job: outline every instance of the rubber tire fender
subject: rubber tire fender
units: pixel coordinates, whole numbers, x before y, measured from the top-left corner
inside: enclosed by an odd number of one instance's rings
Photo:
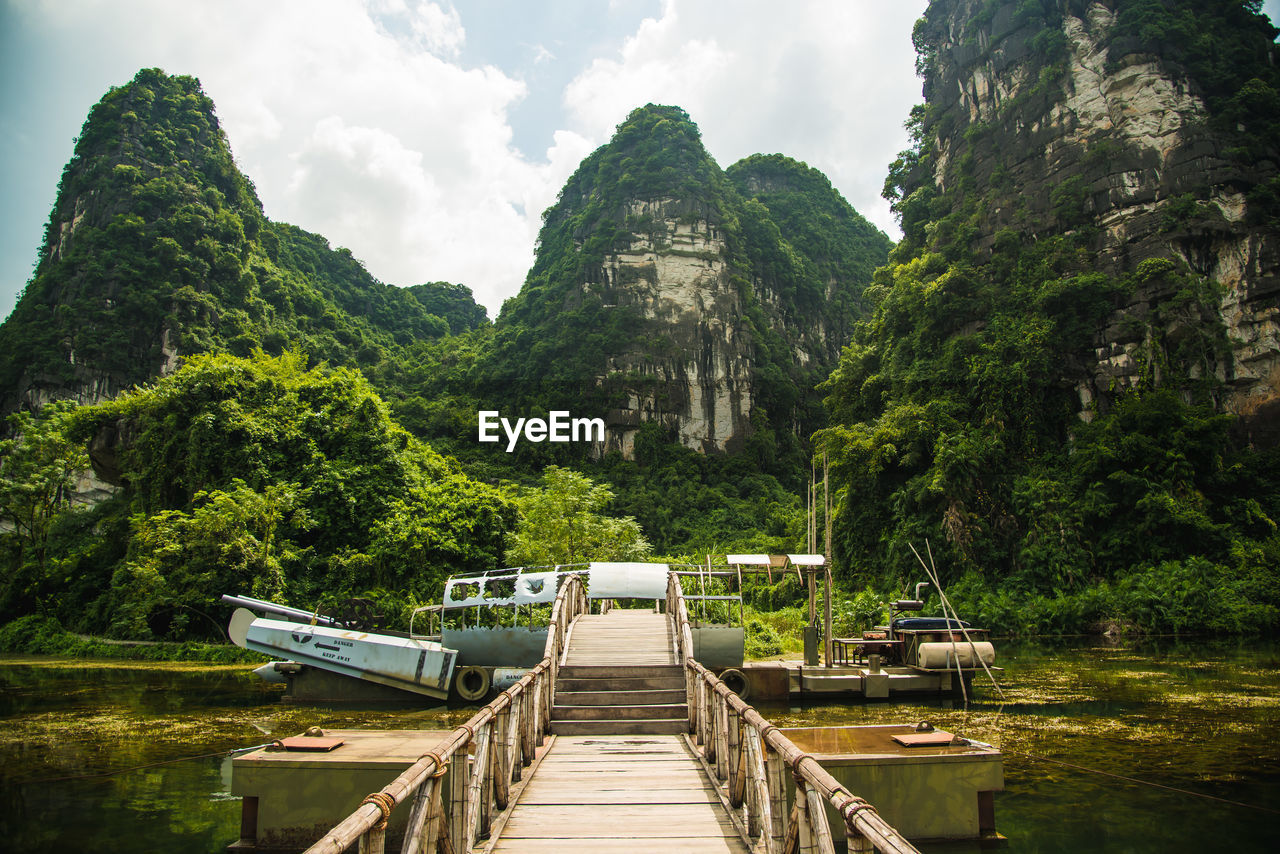
[[[736,668],[728,668],[721,672],[718,677],[722,683],[741,699],[745,701],[749,698],[751,691],[750,679],[743,671]]]
[[[492,684],[491,672],[485,668],[473,665],[460,668],[456,671],[454,679],[454,688],[459,697],[470,702],[478,701],[482,699],[488,694]]]

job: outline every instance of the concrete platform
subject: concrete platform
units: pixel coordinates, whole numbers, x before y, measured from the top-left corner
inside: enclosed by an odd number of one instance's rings
[[[364,796],[380,789],[451,734],[452,730],[326,730],[324,736],[344,739],[344,744],[329,752],[301,752],[260,749],[233,759],[231,794],[243,797],[241,839],[229,848],[234,851],[301,851],[308,847],[358,807]],[[409,809],[394,810],[388,829],[388,837],[400,839]]]
[[[882,817],[913,842],[932,840],[976,840],[995,843],[1003,840],[995,831],[994,793],[1004,789],[1002,753],[986,744],[971,744],[961,737],[947,745],[907,747],[894,741],[894,736],[917,735],[913,725],[876,725],[839,727],[781,728],[780,732],[813,757],[851,792],[872,803]],[[828,805],[828,818],[835,840],[844,840],[843,822]],[[789,800],[794,798],[794,785],[789,792]]]

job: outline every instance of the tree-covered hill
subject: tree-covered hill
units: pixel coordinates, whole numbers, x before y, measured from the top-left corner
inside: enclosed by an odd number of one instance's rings
[[[176,372],[105,403],[69,410],[61,403],[48,406],[38,419],[19,413],[19,436],[0,445],[0,507],[6,519],[45,518],[45,524],[22,527],[1,537],[8,565],[0,590],[0,620],[39,611],[79,630],[139,638],[220,637],[229,610],[217,602],[221,593],[242,592],[312,608],[370,592],[392,607],[433,602],[450,573],[497,567],[515,524],[515,507],[497,488],[467,478],[454,462],[437,454],[397,425],[368,381],[353,369],[306,368],[306,357],[289,351],[281,356],[210,354],[190,357]],[[83,460],[86,445],[98,473],[118,487],[116,495],[90,508],[66,502],[70,474]]]
[[[1077,631],[1110,620],[1167,632],[1280,628],[1280,457],[1275,446],[1244,440],[1277,393],[1279,354],[1269,333],[1280,313],[1272,195],[1280,154],[1272,120],[1244,105],[1276,98],[1275,31],[1249,2],[1190,3],[1179,0],[1112,0],[1104,3],[935,0],[915,29],[927,101],[911,115],[916,145],[891,167],[885,193],[901,217],[905,237],[866,293],[872,310],[825,386],[832,425],[821,433],[843,491],[836,522],[838,564],[847,578],[894,583],[919,574],[909,545],[930,542],[944,572],[974,615],[1004,629]]]
[[[706,152],[694,121],[679,107],[648,105],[631,112],[610,141],[583,160],[545,216],[535,262],[520,293],[505,304],[479,375],[478,395],[527,407],[587,409],[609,414],[607,447],[631,459],[640,426],[654,423],[665,440],[712,453],[749,451],[764,470],[794,473],[807,464],[803,441],[820,417],[813,389],[833,364],[872,270],[887,257],[890,241],[856,214],[820,173],[780,156],[752,159],[736,167],[742,189]]]
[[[210,101],[196,80],[146,68],[125,86],[113,88],[91,111],[63,175],[33,277],[0,332],[0,386],[6,411],[62,397],[91,401],[104,399],[173,368],[178,357],[220,349],[246,356],[256,346],[276,354],[291,346],[301,347],[313,360],[360,366],[375,375],[382,360],[399,358],[404,346],[483,324],[484,314],[464,287],[440,283],[404,290],[377,282],[346,249],[332,250],[324,238],[265,218],[251,182],[237,168]]]
[[[805,315],[826,317],[829,330],[829,362],[852,337],[853,325],[867,314],[861,292],[871,281],[874,271],[885,263],[893,242],[851,207],[820,171],[780,154],[750,156],[730,166],[725,173],[743,198],[762,203],[784,239],[800,256],[806,266],[804,276],[814,288],[797,300],[796,308]]]

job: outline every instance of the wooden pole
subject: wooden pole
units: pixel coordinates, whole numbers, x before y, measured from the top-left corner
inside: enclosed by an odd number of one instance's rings
[[[832,531],[831,506],[829,488],[829,470],[826,451],[823,455],[824,467],[823,487],[824,496],[825,548],[824,554],[825,560],[825,614],[824,657],[825,667],[832,667],[833,650],[832,639],[832,574],[831,570],[832,554]]]
[[[499,810],[505,809],[509,802],[509,796],[511,776],[510,766],[511,746],[511,730],[512,718],[510,705],[498,711],[495,727],[496,738],[492,764],[492,789],[495,806]]]
[[[771,834],[775,849],[779,851],[783,848],[788,829],[786,807],[786,769],[781,756],[776,750],[768,749],[768,745],[762,744],[767,753],[765,760],[766,768],[766,779],[772,814],[772,825],[768,832]]]
[[[467,838],[466,819],[468,780],[468,757],[464,748],[453,758],[446,779],[448,780],[450,800],[449,815],[449,826],[450,844],[455,852],[464,852],[470,848]]]
[[[745,769],[744,754],[742,742],[742,727],[738,712],[726,704],[727,737],[728,741],[728,795],[731,805],[736,808],[741,807],[744,799],[745,787],[744,773]]]

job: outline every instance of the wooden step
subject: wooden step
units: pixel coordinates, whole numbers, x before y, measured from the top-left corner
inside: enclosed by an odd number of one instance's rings
[[[689,712],[686,704],[616,706],[587,705],[577,706],[560,705],[558,701],[552,708],[552,720],[557,721],[566,720],[579,721],[590,720],[594,721],[609,720],[648,720],[686,718]]]
[[[603,692],[639,690],[678,690],[683,694],[686,685],[683,677],[657,676],[659,677],[626,677],[557,679],[556,686],[557,693],[564,692]]]
[[[688,732],[688,718],[651,720],[553,720],[551,724],[551,733],[558,735],[656,735],[660,734],[675,735]]]
[[[615,665],[577,665],[570,663],[560,667],[558,671],[558,679],[582,679],[628,677],[678,677],[683,683],[684,675],[684,668],[677,664]]]
[[[556,704],[568,706],[580,706],[595,705],[599,706],[622,705],[686,704],[686,695],[682,686],[680,689],[657,690],[571,691],[558,689],[554,698]]]

